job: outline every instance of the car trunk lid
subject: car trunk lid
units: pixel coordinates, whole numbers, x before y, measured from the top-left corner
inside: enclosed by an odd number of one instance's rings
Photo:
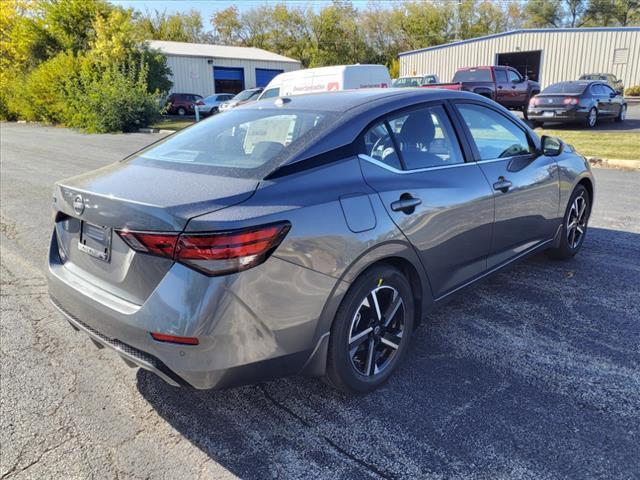
[[[173,264],[172,260],[134,252],[117,234],[117,230],[172,232],[181,232],[191,217],[216,211],[242,202],[252,196],[259,183],[256,179],[226,177],[173,167],[143,165],[121,162],[92,172],[59,182],[54,192],[54,207],[56,211],[56,238],[60,255],[64,260],[65,267],[90,282],[119,297],[136,304],[142,304]]]

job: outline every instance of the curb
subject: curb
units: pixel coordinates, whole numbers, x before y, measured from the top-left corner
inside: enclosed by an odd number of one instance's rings
[[[624,97],[624,99],[627,103],[632,104],[640,104],[640,97],[636,96],[632,97]]]
[[[608,159],[597,158],[593,157],[594,158],[588,158],[588,161],[591,166],[597,168],[604,168],[625,170],[632,171],[636,170],[640,170],[640,160],[630,160]]]
[[[158,133],[159,130],[155,128],[150,128],[144,127],[146,128],[139,128],[138,131],[140,133]]]

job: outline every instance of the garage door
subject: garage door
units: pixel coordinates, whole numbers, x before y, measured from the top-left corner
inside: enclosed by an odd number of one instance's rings
[[[283,72],[283,70],[273,69],[266,69],[256,68],[256,87],[265,87],[274,77]]]
[[[213,72],[215,89],[215,93],[229,93],[236,94],[243,90],[245,85],[244,80],[244,68],[218,67],[214,67]]]

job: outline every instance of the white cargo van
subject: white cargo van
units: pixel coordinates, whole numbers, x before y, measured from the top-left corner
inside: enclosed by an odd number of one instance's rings
[[[346,65],[314,68],[282,73],[273,78],[264,90],[258,100],[280,96],[289,96],[307,93],[364,88],[388,88],[391,84],[391,79],[387,68],[383,65],[357,65]]]

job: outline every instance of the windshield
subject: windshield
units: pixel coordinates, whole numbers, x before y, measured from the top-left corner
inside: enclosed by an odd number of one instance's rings
[[[214,169],[212,173],[249,178],[257,178],[273,169],[278,160],[283,159],[296,151],[326,126],[331,124],[337,114],[325,112],[267,109],[241,109],[229,111],[198,123],[171,136],[159,143],[153,145],[128,161],[139,164],[150,164],[168,168],[190,165],[206,172]]]
[[[596,74],[589,74],[585,75],[581,75],[580,80],[602,80],[606,81],[607,80],[607,76],[606,75]]]
[[[392,87],[416,87],[421,86],[421,77],[406,77],[402,78],[395,79],[392,83]]]
[[[585,89],[589,82],[564,82],[551,85],[546,88],[542,91],[542,94],[581,94]]]
[[[453,78],[452,83],[465,82],[491,82],[493,81],[490,69],[473,69],[469,70],[457,71]]]
[[[259,90],[244,90],[233,97],[233,100],[242,101],[250,99],[260,94],[262,92]]]

